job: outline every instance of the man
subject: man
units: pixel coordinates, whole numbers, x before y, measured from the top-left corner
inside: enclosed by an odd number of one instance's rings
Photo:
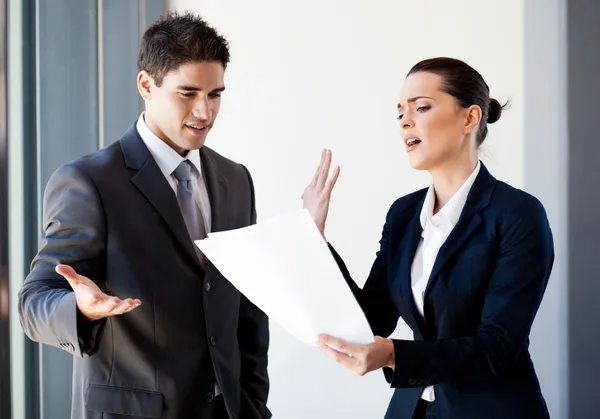
[[[199,251],[192,241],[204,238],[207,233],[249,226],[256,221],[253,184],[246,168],[227,159],[203,145],[218,113],[229,54],[227,41],[203,20],[193,15],[171,13],[158,20],[145,33],[139,50],[137,86],[146,106],[138,121],[114,144],[59,168],[48,183],[44,199],[44,232],[42,244],[19,296],[21,322],[26,333],[32,340],[62,348],[74,355],[72,419],[110,419],[124,417],[178,419],[260,419],[272,416],[266,406],[269,385],[267,373],[268,321],[265,315],[238,292]]]

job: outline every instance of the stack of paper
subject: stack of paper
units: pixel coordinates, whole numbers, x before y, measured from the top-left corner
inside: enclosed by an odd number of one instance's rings
[[[324,333],[355,343],[367,344],[373,341],[373,335],[365,316],[345,281],[335,261],[308,212],[302,210],[245,228],[209,234],[208,238],[195,242],[210,261],[234,286],[272,319],[297,338],[306,343],[315,344],[317,334]]]

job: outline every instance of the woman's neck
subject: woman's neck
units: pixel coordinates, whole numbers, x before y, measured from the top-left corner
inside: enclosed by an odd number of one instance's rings
[[[443,208],[452,197],[460,188],[474,171],[478,163],[478,156],[471,156],[463,161],[454,161],[445,166],[435,170],[431,170],[432,181],[436,199],[433,213],[435,214],[442,208]]]

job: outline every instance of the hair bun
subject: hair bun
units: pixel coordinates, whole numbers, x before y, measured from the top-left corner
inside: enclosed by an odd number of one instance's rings
[[[503,107],[502,106],[496,99],[492,98],[490,101],[488,115],[487,123],[492,124],[496,122],[500,119],[502,112]]]

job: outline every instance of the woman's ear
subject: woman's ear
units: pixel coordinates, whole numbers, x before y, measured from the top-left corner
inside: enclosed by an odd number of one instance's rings
[[[466,117],[464,129],[465,134],[469,134],[476,130],[482,118],[482,111],[480,107],[476,105],[473,105],[466,109]]]

